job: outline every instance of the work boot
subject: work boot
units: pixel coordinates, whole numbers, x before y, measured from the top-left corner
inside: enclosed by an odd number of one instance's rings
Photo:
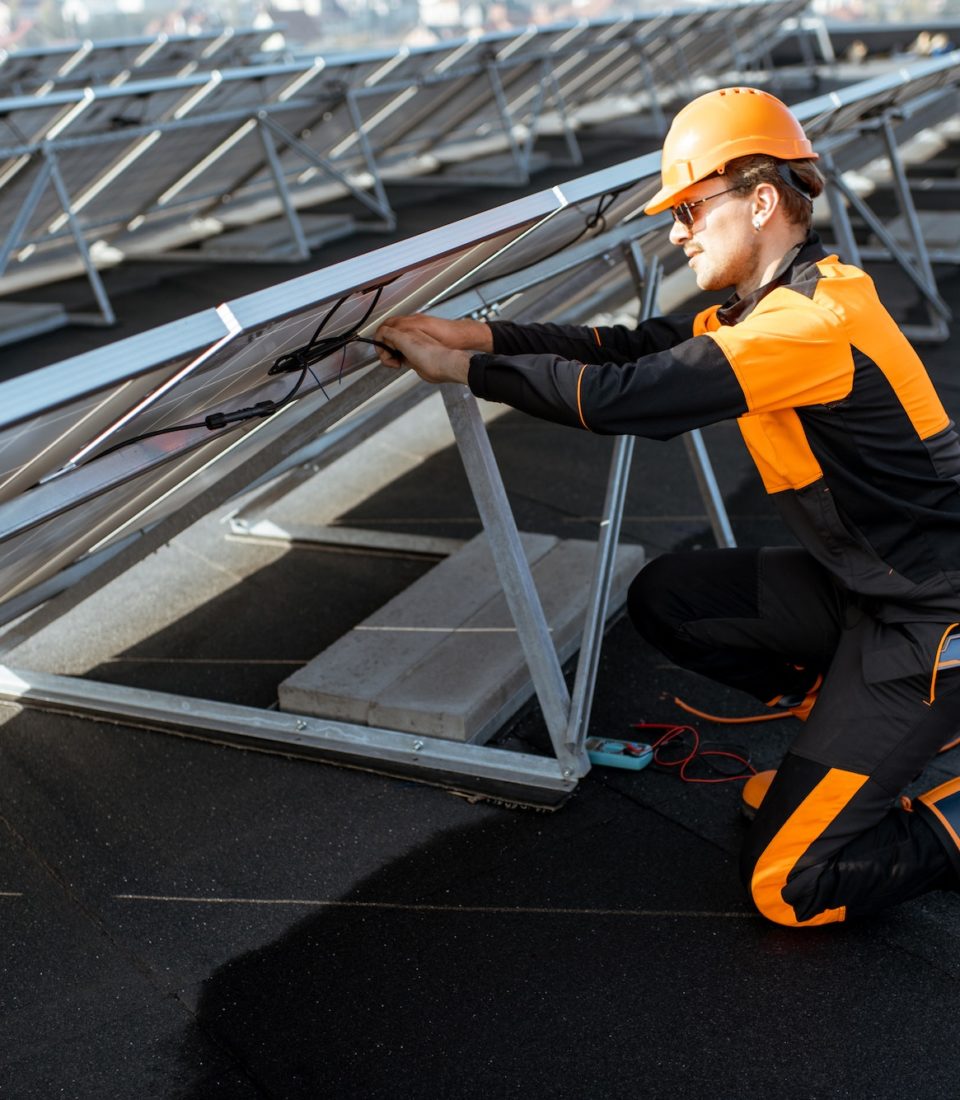
[[[741,792],[741,810],[745,818],[752,821],[776,774],[776,770],[772,769],[756,773],[747,780]]]

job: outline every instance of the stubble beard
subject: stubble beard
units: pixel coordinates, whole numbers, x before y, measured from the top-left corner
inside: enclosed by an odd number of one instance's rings
[[[715,265],[707,263],[704,270],[695,272],[699,289],[706,291],[721,291],[733,287],[742,295],[757,287],[759,283],[761,244],[759,239],[750,239],[745,243],[738,256],[730,258],[727,263],[718,269]],[[706,256],[705,251],[698,251],[701,258]]]

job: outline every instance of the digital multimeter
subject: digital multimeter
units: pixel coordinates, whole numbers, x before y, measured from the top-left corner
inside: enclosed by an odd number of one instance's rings
[[[651,761],[653,754],[652,747],[647,743],[593,737],[589,737],[586,742],[588,756],[592,764],[636,770],[646,767]]]

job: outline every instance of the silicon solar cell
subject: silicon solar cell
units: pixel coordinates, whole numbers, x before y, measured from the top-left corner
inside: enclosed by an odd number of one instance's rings
[[[61,469],[91,439],[107,429],[136,404],[229,333],[228,329],[215,310],[208,310],[101,350],[84,354],[3,383],[3,408],[0,417],[0,501],[5,501]]]

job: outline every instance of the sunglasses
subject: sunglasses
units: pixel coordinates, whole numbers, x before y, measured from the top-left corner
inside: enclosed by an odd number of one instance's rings
[[[738,187],[733,187],[701,199],[690,202],[682,202],[670,207],[673,219],[687,228],[692,228],[695,218],[695,213],[696,208],[714,199],[741,189]]]

